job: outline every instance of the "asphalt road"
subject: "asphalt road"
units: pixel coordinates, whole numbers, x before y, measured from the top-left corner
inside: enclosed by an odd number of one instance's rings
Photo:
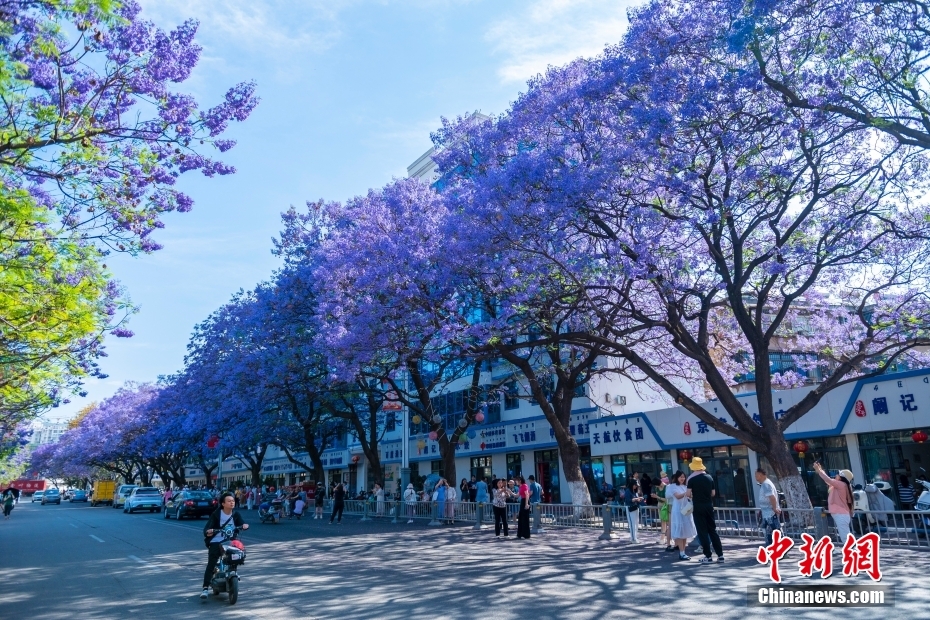
[[[83,504],[59,506],[19,503],[9,521],[0,520],[0,618],[73,619],[124,618],[373,618],[395,620],[430,620],[441,618],[599,620],[603,618],[842,618],[906,617],[930,619],[930,551],[883,550],[883,584],[896,585],[896,608],[811,610],[796,608],[758,610],[746,608],[747,586],[768,585],[768,569],[755,562],[755,544],[725,538],[726,565],[697,566],[695,562],[676,562],[646,533],[635,546],[622,536],[612,541],[597,541],[597,531],[551,531],[527,541],[495,539],[492,528],[475,533],[469,526],[430,528],[424,524],[358,523],[358,517],[347,516],[341,526],[306,518],[277,525],[259,525],[254,513],[243,513],[252,526],[243,536],[249,560],[241,569],[242,581],[239,603],[230,607],[224,594],[201,602],[199,594],[206,553],[200,536],[204,521],[165,521],[160,514],[123,514],[120,510]],[[797,556],[781,563],[787,585],[814,583],[797,575]],[[831,585],[872,583],[866,577],[848,578],[834,576],[825,582]]]

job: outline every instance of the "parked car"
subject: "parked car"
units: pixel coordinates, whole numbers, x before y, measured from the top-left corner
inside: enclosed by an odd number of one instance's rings
[[[41,505],[52,504],[52,503],[60,505],[61,503],[61,495],[60,491],[56,488],[52,488],[45,491],[41,499]]]
[[[73,503],[76,502],[87,502],[88,498],[87,493],[83,490],[74,490],[71,494],[69,501]]]
[[[163,503],[162,496],[158,488],[153,487],[135,487],[126,498],[124,504],[124,513],[132,513],[138,510],[147,510],[152,513],[160,510]]]
[[[112,506],[115,508],[123,508],[126,499],[133,489],[137,488],[138,485],[123,484],[117,487],[117,488],[114,494]]]
[[[44,494],[44,491],[37,491],[32,495],[31,502],[33,503],[37,501],[41,502]]]
[[[212,514],[218,508],[218,502],[209,491],[183,491],[173,496],[170,500],[166,501],[164,507],[164,518],[171,518],[172,516],[179,520],[185,517],[190,517],[199,518],[203,516]]]

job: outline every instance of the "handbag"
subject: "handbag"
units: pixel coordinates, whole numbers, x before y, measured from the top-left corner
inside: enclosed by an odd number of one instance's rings
[[[680,513],[685,516],[692,515],[694,507],[691,498],[685,500],[682,504],[680,508]]]

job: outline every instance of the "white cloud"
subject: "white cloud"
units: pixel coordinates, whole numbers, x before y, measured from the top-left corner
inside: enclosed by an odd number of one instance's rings
[[[268,52],[286,52],[298,50],[322,51],[331,47],[342,34],[338,18],[341,11],[354,4],[356,0],[304,0],[297,5],[283,0],[141,0],[143,16],[166,28],[189,18],[196,18],[201,23],[200,34],[206,45],[211,41],[224,46],[231,44],[247,49]]]
[[[543,73],[549,65],[561,65],[579,57],[590,57],[599,54],[606,45],[619,42],[627,26],[626,12],[629,7],[639,3],[632,0],[537,0],[531,2],[520,10],[492,23],[486,34],[486,40],[491,44],[494,51],[503,57],[503,62],[497,73],[504,83],[522,82],[539,73]]]

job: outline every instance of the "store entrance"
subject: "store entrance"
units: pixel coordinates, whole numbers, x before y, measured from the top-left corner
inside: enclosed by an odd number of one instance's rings
[[[536,478],[543,488],[544,500],[548,503],[561,503],[560,486],[560,475],[559,454],[557,450],[544,450],[542,451],[536,451],[534,455]]]
[[[716,492],[713,505],[721,507],[749,507],[754,505],[749,468],[748,449],[743,444],[735,446],[722,446],[710,448],[700,448],[688,451],[691,457],[696,456],[701,458],[708,474],[714,479]],[[690,470],[685,463],[689,460],[684,458],[683,451],[679,449],[679,459],[686,474],[690,475]]]

